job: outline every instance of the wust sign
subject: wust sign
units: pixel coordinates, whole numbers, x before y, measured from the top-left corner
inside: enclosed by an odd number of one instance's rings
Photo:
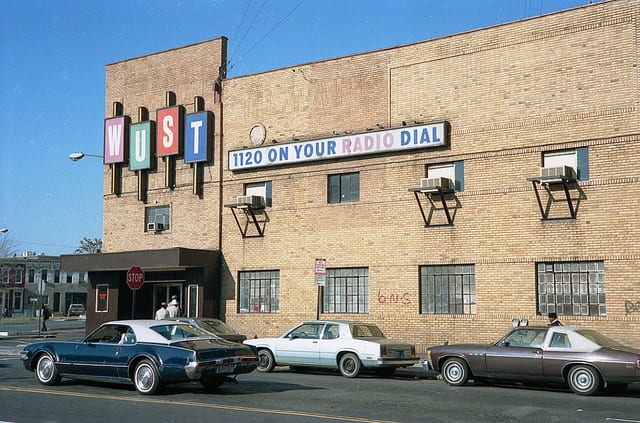
[[[126,280],[129,287],[134,291],[140,289],[144,282],[144,271],[140,267],[136,266],[132,266],[127,272],[127,276]]]

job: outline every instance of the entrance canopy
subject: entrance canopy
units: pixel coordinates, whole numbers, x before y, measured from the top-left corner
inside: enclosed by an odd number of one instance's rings
[[[183,269],[196,267],[207,268],[217,268],[220,263],[220,250],[204,250],[176,247],[167,249],[146,250],[121,252],[73,255],[61,255],[61,270],[65,272],[86,272],[127,270],[133,266],[138,266],[146,270],[161,269]]]

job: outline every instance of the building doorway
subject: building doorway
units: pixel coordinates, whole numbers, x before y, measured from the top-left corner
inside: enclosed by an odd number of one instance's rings
[[[176,295],[180,308],[180,315],[184,315],[183,305],[182,284],[180,283],[155,283],[153,289],[153,293],[154,315],[150,318],[155,318],[155,312],[159,307],[161,302],[165,302],[168,304],[171,300],[172,296]]]

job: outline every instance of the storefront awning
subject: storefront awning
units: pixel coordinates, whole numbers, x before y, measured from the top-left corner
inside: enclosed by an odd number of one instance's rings
[[[220,265],[220,250],[205,250],[176,247],[175,248],[151,250],[130,251],[111,253],[61,255],[61,271],[66,272],[118,271],[127,270],[133,266],[138,266],[146,270],[175,269],[182,269],[199,267],[216,268]]]

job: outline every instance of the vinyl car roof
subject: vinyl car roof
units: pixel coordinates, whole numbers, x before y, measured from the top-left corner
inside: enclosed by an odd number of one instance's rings
[[[121,320],[117,321],[113,321],[105,323],[100,327],[122,325],[131,327],[134,331],[138,342],[147,342],[164,344],[168,344],[175,342],[167,339],[157,332],[152,329],[153,327],[160,326],[165,326],[169,325],[174,326],[189,326],[188,323],[172,320]]]

